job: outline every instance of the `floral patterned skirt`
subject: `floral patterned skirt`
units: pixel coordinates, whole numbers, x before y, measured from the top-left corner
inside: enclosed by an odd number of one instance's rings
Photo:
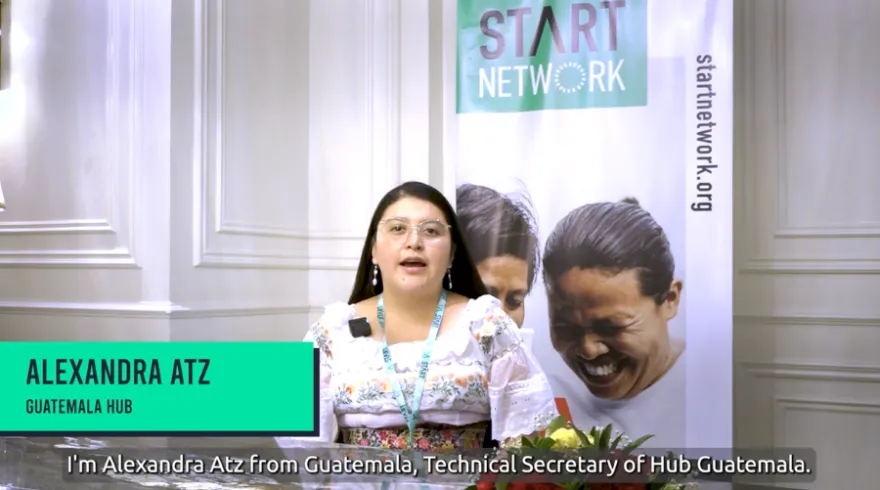
[[[417,427],[413,434],[413,449],[434,452],[454,452],[467,449],[478,449],[482,447],[489,423],[479,423],[465,426],[431,426]],[[348,428],[342,427],[342,443],[366,447],[390,449],[409,449],[409,430],[405,427],[386,428],[382,429],[362,428]]]

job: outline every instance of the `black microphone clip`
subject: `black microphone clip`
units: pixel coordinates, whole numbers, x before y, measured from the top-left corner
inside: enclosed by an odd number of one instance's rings
[[[357,318],[349,320],[349,326],[351,334],[354,338],[363,337],[370,337],[372,332],[370,324],[366,318]]]

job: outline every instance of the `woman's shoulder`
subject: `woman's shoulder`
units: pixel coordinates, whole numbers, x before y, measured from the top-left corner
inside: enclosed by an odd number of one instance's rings
[[[486,294],[471,300],[470,301],[469,307],[474,314],[481,315],[482,318],[493,318],[499,315],[507,316],[503,309],[501,302],[498,298],[488,294]]]
[[[318,321],[312,324],[309,330],[310,336],[315,339],[320,339],[336,337],[339,332],[348,332],[348,321],[355,317],[355,305],[351,305],[340,301],[325,305],[323,312]]]
[[[480,323],[487,315],[491,315],[493,311],[501,310],[501,304],[497,299],[488,294],[475,298],[471,298],[451,291],[447,293],[447,302],[446,306],[447,312],[453,313],[460,318],[459,323],[465,322],[472,325],[476,323]]]
[[[506,333],[510,330],[516,330],[515,323],[504,310],[499,299],[493,296],[487,294],[470,300],[467,307],[467,316],[470,328],[477,338],[495,337]]]

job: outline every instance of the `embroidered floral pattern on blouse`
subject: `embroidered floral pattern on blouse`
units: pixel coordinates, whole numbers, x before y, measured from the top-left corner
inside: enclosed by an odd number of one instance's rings
[[[479,343],[484,354],[489,356],[492,351],[495,338],[508,327],[507,320],[502,316],[493,313],[485,317],[482,322],[480,329],[475,332],[474,336]]]
[[[413,434],[413,447],[423,451],[442,452],[481,448],[486,430],[485,423],[473,426],[441,428],[416,428]],[[409,434],[408,429],[402,428],[377,429],[363,428],[343,428],[342,433],[343,443],[375,448],[398,449],[408,449],[409,441]]]
[[[488,383],[484,374],[478,372],[469,374],[459,374],[447,373],[427,376],[423,394],[423,404],[457,402],[463,404],[472,404],[483,402],[488,396],[487,391]],[[381,408],[388,404],[392,404],[396,406],[397,402],[391,383],[387,378],[373,378],[366,380],[360,380],[356,383],[338,385],[333,396],[334,405],[338,408],[344,409],[358,407],[363,410],[365,406],[377,405]],[[414,394],[417,373],[412,373],[400,381],[402,390],[407,398],[411,398]]]
[[[321,320],[314,324],[311,328],[315,346],[316,346],[330,359],[332,359],[332,341],[329,329],[325,324],[323,320]]]

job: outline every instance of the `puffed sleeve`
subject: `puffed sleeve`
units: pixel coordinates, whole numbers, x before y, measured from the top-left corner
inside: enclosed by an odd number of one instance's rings
[[[338,433],[338,425],[333,404],[330,385],[332,373],[332,338],[328,324],[333,321],[327,314],[311,326],[302,341],[311,342],[319,351],[320,364],[319,371],[319,391],[320,395],[319,406],[320,413],[319,420],[319,436],[311,437],[280,437],[275,439],[280,447],[305,447],[332,443],[336,440]]]
[[[484,316],[478,327],[477,337],[483,351],[489,362],[489,394],[492,423],[492,438],[500,442],[502,446],[517,445],[521,437],[545,429],[549,422],[558,415],[554,397],[548,379],[528,346],[524,343],[517,326],[503,310],[498,299],[486,296],[477,301],[487,303]]]

